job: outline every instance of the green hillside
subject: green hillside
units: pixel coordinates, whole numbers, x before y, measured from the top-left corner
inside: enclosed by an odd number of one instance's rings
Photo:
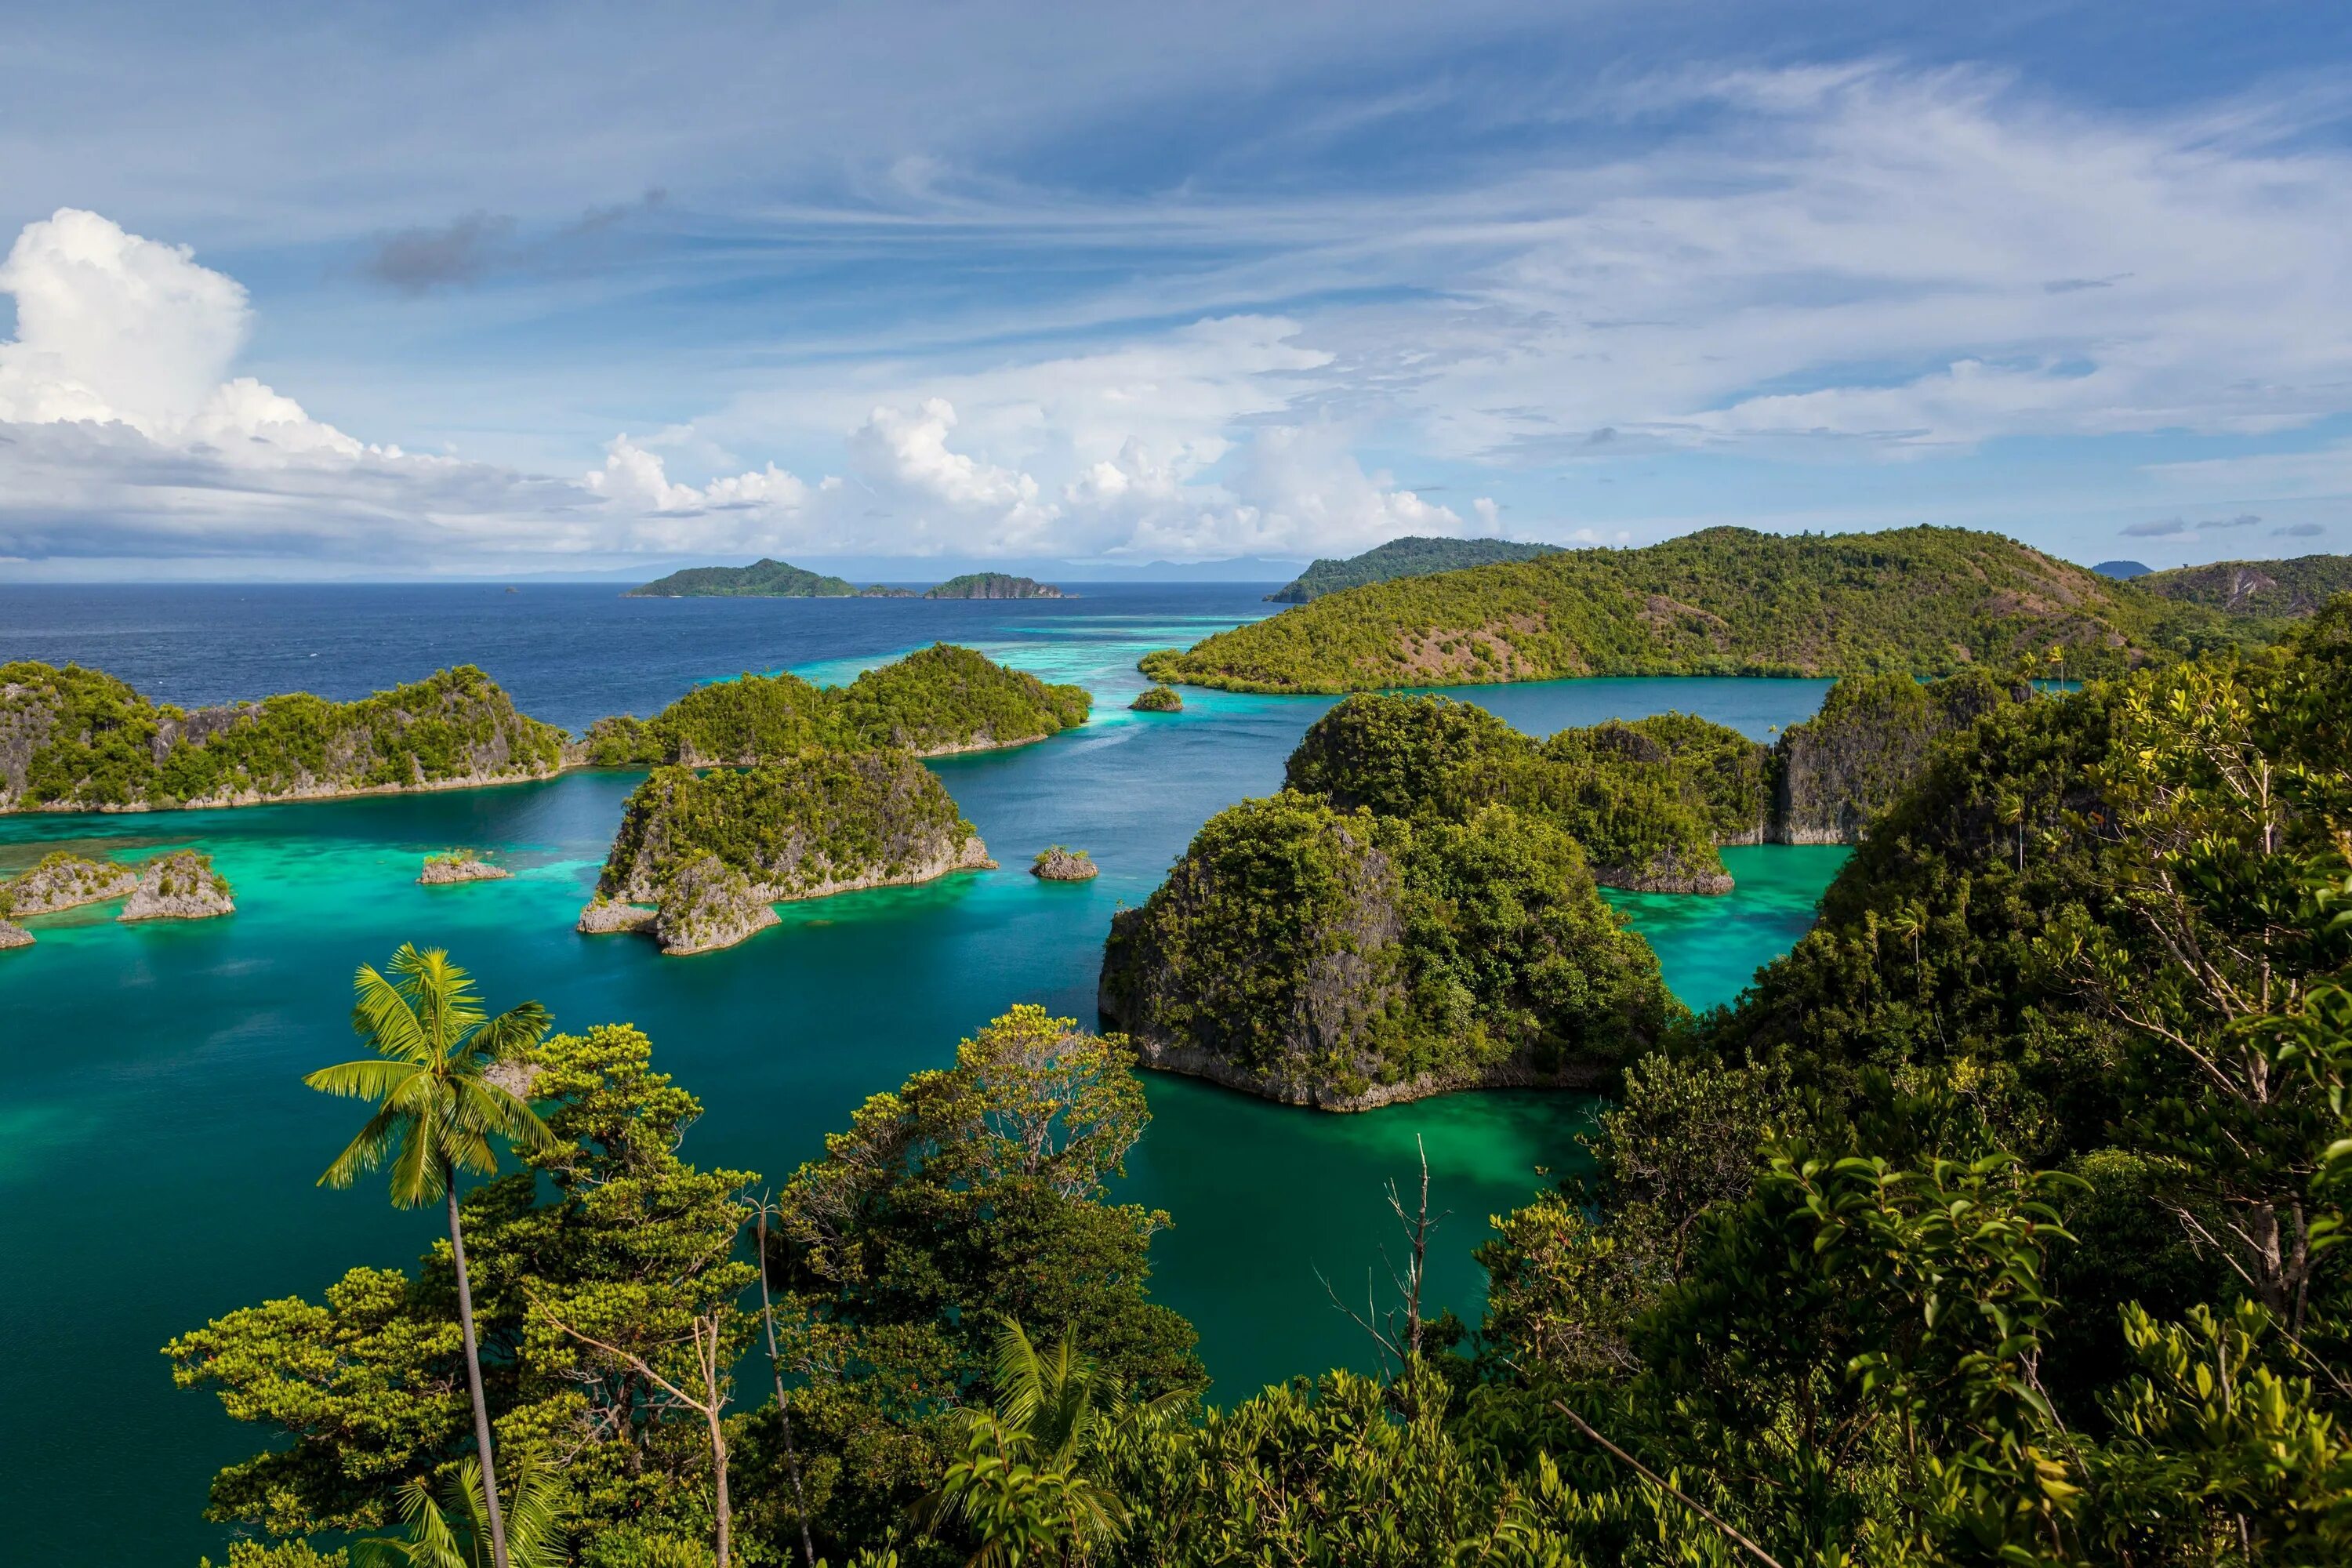
[[[2176,605],[1996,534],[1923,527],[1870,534],[1781,536],[1721,527],[1640,550],[1582,550],[1349,589],[1178,650],[1146,655],[1140,667],[1156,679],[1250,691],[1299,693],[1612,675],[1840,675],[1887,672],[1934,675],[2063,649],[2058,667],[2069,678],[2112,672],[2144,661],[2151,652],[2227,639],[2221,618],[2203,607]]]
[[[2352,591],[2352,555],[2314,554],[2288,560],[2227,562],[2155,572],[2138,580],[2136,585],[2179,603],[2207,607],[2236,618],[2309,616],[2336,594]]]
[[[970,599],[1009,600],[1066,597],[1059,587],[1039,583],[1029,577],[999,573],[986,572],[957,575],[926,591],[922,596],[930,599]]]
[[[787,597],[837,597],[856,595],[858,589],[843,578],[820,574],[765,557],[744,567],[716,566],[688,568],[629,591],[625,596],[646,597],[746,596]]]
[[[1391,540],[1358,556],[1343,560],[1318,559],[1292,583],[1266,597],[1268,602],[1303,604],[1329,594],[1370,584],[1500,563],[1528,561],[1557,551],[1558,547],[1487,539],[1465,540],[1421,536],[1408,536]]]

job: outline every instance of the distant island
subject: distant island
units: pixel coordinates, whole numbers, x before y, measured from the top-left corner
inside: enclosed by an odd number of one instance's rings
[[[1340,590],[1396,579],[1504,563],[1524,562],[1558,551],[1559,547],[1538,543],[1517,543],[1498,540],[1407,536],[1394,539],[1360,555],[1345,560],[1318,559],[1294,581],[1266,597],[1267,602],[1302,604]]]
[[[1995,534],[1927,526],[1856,535],[1775,535],[1724,526],[1643,549],[1561,551],[1526,561],[1400,579],[1344,590],[1180,649],[1146,654],[1139,665],[1152,679],[1256,692],[1310,693],[1610,675],[1944,675],[1978,663],[2006,668],[2028,656],[2073,679],[2114,673],[2203,640],[2231,640],[2224,621],[2207,607],[2174,603]]]
[[[1012,600],[1067,597],[1060,588],[1024,577],[998,573],[979,573],[958,575],[926,591],[922,596],[928,599],[961,599]]]
[[[2315,554],[2286,560],[2223,562],[2150,573],[2135,584],[2176,602],[2207,607],[2234,618],[2262,617],[2296,619],[2311,616],[2334,595],[2352,589],[2352,555]]]
[[[656,598],[715,597],[842,597],[959,599],[1023,599],[1067,597],[1060,588],[1027,578],[999,573],[978,573],[956,576],[918,595],[912,589],[878,584],[859,587],[844,578],[820,574],[765,557],[747,566],[709,566],[687,568],[628,591],[622,596]]]
[[[2145,563],[2135,560],[2111,560],[2095,563],[2092,568],[2095,573],[2106,577],[2121,580],[2128,580],[2148,575],[2153,570]]]

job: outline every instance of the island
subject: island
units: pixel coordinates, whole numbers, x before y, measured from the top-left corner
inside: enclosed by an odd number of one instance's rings
[[[5,950],[33,945],[36,940],[30,932],[4,917],[0,917],[0,950]]]
[[[850,597],[862,592],[844,578],[819,574],[764,557],[744,567],[712,566],[687,568],[627,591],[624,597]]]
[[[511,871],[483,859],[478,850],[461,848],[425,857],[418,881],[421,885],[451,885],[511,878]]]
[[[152,859],[142,865],[138,883],[117,919],[124,923],[164,920],[187,921],[215,918],[235,912],[231,884],[213,868],[209,856],[184,848]]]
[[[1099,875],[1099,869],[1087,850],[1071,850],[1055,844],[1036,856],[1031,868],[1033,876],[1045,880],[1072,882],[1090,880]]]
[[[337,702],[303,692],[192,710],[153,702],[120,679],[82,667],[19,662],[0,666],[0,811],[136,811],[246,805],[258,803],[509,783],[551,776],[562,764],[564,731],[519,714],[506,694],[478,668],[462,665],[355,701]]]
[[[140,882],[137,868],[112,861],[100,861],[68,851],[52,851],[15,880],[0,885],[0,914],[16,918],[45,914],[129,896]]]
[[[1538,543],[1519,543],[1496,539],[1462,539],[1404,535],[1349,559],[1318,559],[1296,579],[1265,598],[1268,603],[1302,604],[1335,592],[1375,583],[1501,563],[1521,562],[1556,552],[1560,547]]]
[[[1921,526],[1871,534],[1785,536],[1720,527],[1643,549],[1561,551],[1532,560],[1388,581],[1340,591],[1178,650],[1146,654],[1139,668],[1155,680],[1268,693],[1317,693],[1603,675],[1937,675],[2062,650],[2065,675],[2082,678],[2129,669],[2220,622],[2215,613],[2109,579],[1996,534]]]
[[[1138,695],[1129,705],[1131,710],[1149,712],[1176,712],[1183,710],[1182,697],[1171,687],[1162,684],[1155,684]]]
[[[1576,842],[1552,825],[1494,805],[1462,822],[1381,816],[1291,790],[1234,806],[1211,819],[1146,904],[1114,914],[1098,986],[1101,1015],[1127,1032],[1142,1065],[1206,1079],[1283,1102],[1350,1111],[1476,1086],[1599,1087],[1626,1058],[1657,1041],[1685,1013],[1663,984],[1654,953],[1602,904]]]
[[[1059,587],[1038,583],[1028,577],[992,572],[985,572],[955,576],[926,591],[922,596],[928,599],[1006,600],[1055,599],[1068,597]]]
[[[868,888],[927,881],[959,870],[993,868],[982,841],[934,775],[910,751],[827,752],[741,770],[658,767],[631,794],[592,901],[578,923],[583,931],[650,930],[667,953],[692,953],[730,945],[776,921],[771,904]]]
[[[627,714],[598,721],[571,753],[573,761],[594,766],[745,766],[804,758],[826,752],[901,748],[926,756],[1001,748],[1035,742],[1086,722],[1092,698],[1075,685],[1053,685],[995,662],[971,649],[942,642],[864,673],[847,687],[819,688],[790,673],[713,682],[693,689],[647,721]]]

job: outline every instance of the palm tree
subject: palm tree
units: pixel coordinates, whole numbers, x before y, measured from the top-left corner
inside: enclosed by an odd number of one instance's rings
[[[1019,1325],[1008,1319],[997,1335],[994,1350],[995,1409],[964,1412],[961,1449],[937,1489],[916,1506],[916,1521],[927,1529],[961,1516],[981,1539],[967,1568],[1003,1568],[1056,1556],[1067,1563],[1124,1531],[1129,1513],[1115,1491],[1077,1472],[1104,1439],[1130,1422],[1171,1407],[1184,1396],[1171,1393],[1139,1407],[1125,1405],[1116,1384],[1075,1350],[1067,1335],[1050,1352],[1040,1352]]]
[[[529,1001],[493,1018],[487,1016],[467,972],[450,963],[446,952],[403,944],[391,962],[392,980],[363,963],[354,976],[353,1030],[374,1047],[378,1057],[322,1068],[303,1080],[315,1090],[376,1101],[376,1111],[320,1179],[320,1185],[341,1189],[389,1160],[391,1199],[400,1208],[446,1202],[493,1567],[510,1568],[477,1342],[456,1184],[458,1171],[488,1175],[496,1170],[495,1136],[531,1151],[552,1147],[554,1136],[525,1100],[490,1078],[487,1068],[516,1057],[544,1037],[552,1020],[541,1005]]]
[[[485,1568],[495,1538],[488,1529],[488,1504],[480,1463],[469,1457],[445,1477],[439,1498],[425,1479],[411,1479],[398,1494],[407,1537],[370,1539],[355,1543],[352,1557],[356,1568]],[[561,1568],[565,1560],[557,1513],[561,1487],[553,1472],[541,1469],[526,1452],[510,1479],[511,1505],[503,1526],[513,1568]]]

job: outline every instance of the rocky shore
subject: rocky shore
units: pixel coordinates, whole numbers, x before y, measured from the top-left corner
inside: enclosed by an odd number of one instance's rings
[[[229,882],[213,868],[209,857],[191,850],[179,850],[143,864],[137,885],[118,919],[124,921],[207,919],[231,914],[236,910]]]
[[[1083,881],[1092,879],[1099,874],[1099,869],[1086,850],[1069,850],[1056,844],[1037,855],[1031,868],[1033,876],[1042,879],[1059,881]]]
[[[421,885],[448,885],[512,878],[511,871],[484,860],[478,852],[469,849],[426,857],[418,881]]]
[[[1152,686],[1138,695],[1129,705],[1131,710],[1151,712],[1180,712],[1184,706],[1182,698],[1172,687],[1162,684]]]
[[[0,889],[0,910],[14,917],[39,915],[130,896],[140,883],[139,868],[115,862],[100,862],[63,850],[46,856],[37,866]]]
[[[22,927],[4,919],[0,919],[0,950],[34,945],[35,938]]]

